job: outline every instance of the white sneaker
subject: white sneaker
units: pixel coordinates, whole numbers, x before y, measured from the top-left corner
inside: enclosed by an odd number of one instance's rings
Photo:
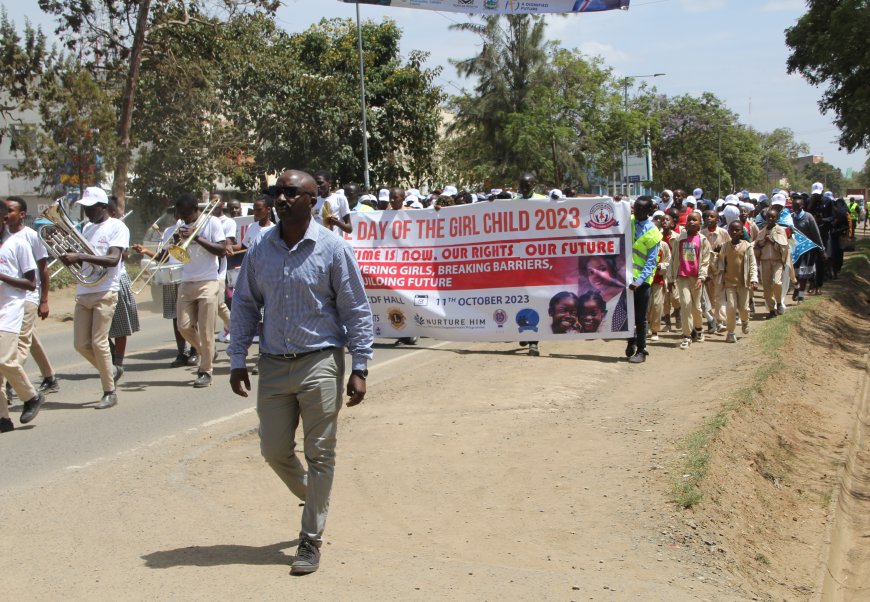
[[[745,335],[749,333],[750,327],[749,321],[747,321],[742,324],[741,329],[743,334]]]
[[[697,342],[699,343],[703,343],[705,339],[704,334],[702,331],[699,331],[698,334]]]
[[[230,334],[228,330],[225,329],[219,333],[217,337],[217,341],[223,343],[229,343],[230,341]]]
[[[691,343],[691,339],[689,338],[683,338],[683,339],[680,345],[680,349],[688,349]]]
[[[729,332],[726,336],[726,342],[729,343],[736,343],[737,341],[735,334],[733,332]]]
[[[659,337],[657,333],[653,333],[649,338],[650,341],[659,341]]]

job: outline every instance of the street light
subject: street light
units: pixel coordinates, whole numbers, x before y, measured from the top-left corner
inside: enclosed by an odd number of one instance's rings
[[[654,74],[637,75],[627,76],[623,78],[624,96],[624,110],[627,114],[628,102],[628,94],[627,96],[629,81],[632,80],[642,78],[654,78],[663,76],[667,73],[652,73]],[[625,187],[625,190],[628,190],[628,174],[629,146],[628,137],[626,134],[625,139],[624,161],[623,168],[623,179]]]

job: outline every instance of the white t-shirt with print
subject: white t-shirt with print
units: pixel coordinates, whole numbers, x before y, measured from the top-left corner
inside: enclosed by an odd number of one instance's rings
[[[242,244],[244,247],[249,249],[258,243],[264,234],[276,226],[276,224],[272,223],[264,227],[259,224],[259,222],[254,222],[248,226]]]
[[[27,271],[35,271],[37,266],[30,247],[23,237],[11,236],[0,247],[0,272],[9,276],[22,278]],[[0,331],[19,334],[24,316],[24,307],[27,291],[0,281]]]
[[[350,214],[350,209],[346,197],[334,194],[330,194],[330,196],[325,198],[318,196],[313,211],[313,215],[314,219],[318,224],[325,225],[323,222],[322,211],[324,203],[328,203],[332,213],[335,217],[341,221]],[[333,225],[330,229],[334,231],[338,229]]]
[[[117,247],[124,251],[129,247],[130,232],[128,228],[122,221],[110,217],[100,223],[88,223],[84,225],[82,233],[85,239],[89,241],[97,256],[104,256],[108,254],[110,248]],[[108,272],[104,280],[98,286],[88,287],[79,284],[76,290],[77,295],[99,292],[119,291],[123,258],[115,267],[107,268]],[[82,262],[82,269],[86,270],[90,267],[99,269],[99,266]]]
[[[35,261],[38,263],[40,260],[48,258],[48,252],[43,242],[35,230],[26,226],[13,235],[23,238],[30,247]],[[38,273],[36,281],[37,286],[34,291],[26,291],[26,301],[38,306],[40,299],[40,282]],[[6,227],[3,238],[5,240],[13,234]]]
[[[192,282],[218,280],[218,257],[209,252],[193,240],[187,248],[192,260],[184,265],[182,276],[182,282]],[[199,233],[202,238],[213,243],[223,243],[225,239],[223,228],[218,218],[211,215]]]

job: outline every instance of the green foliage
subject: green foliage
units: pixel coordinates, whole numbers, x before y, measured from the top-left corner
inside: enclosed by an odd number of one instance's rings
[[[22,136],[18,144],[25,158],[19,165],[11,170],[14,175],[21,175],[39,179],[44,192],[53,191],[66,186],[81,187],[99,184],[103,179],[106,169],[111,169],[116,154],[117,144],[115,136],[116,117],[111,92],[88,70],[81,67],[75,59],[67,57],[57,61],[40,78],[40,96],[38,104],[41,126],[34,136]]]
[[[588,187],[590,174],[597,170],[609,171],[619,160],[623,135],[642,132],[638,119],[630,125],[622,106],[619,85],[601,59],[584,57],[578,50],[569,50],[544,42],[544,22],[539,16],[513,15],[505,17],[486,17],[482,23],[465,23],[453,27],[476,34],[483,41],[479,55],[454,63],[461,76],[477,78],[474,91],[451,98],[450,106],[456,117],[449,129],[451,135],[442,149],[448,169],[446,173],[456,181],[481,185],[504,185],[514,182],[521,172],[535,171],[540,182],[560,186],[566,183]]]
[[[800,143],[795,140],[793,131],[788,128],[778,128],[769,133],[757,133],[762,154],[761,160],[762,170],[762,176],[761,189],[768,190],[779,186],[779,174],[783,174],[792,186],[802,190],[809,190],[808,186],[801,187],[797,185],[797,176],[794,165],[794,160],[809,153],[809,147],[804,143]]]
[[[5,8],[0,7],[0,115],[9,121],[13,118],[12,113],[18,110],[30,108],[39,97],[40,91],[37,81],[46,67],[54,58],[54,54],[46,49],[46,38],[40,28],[33,29],[29,22],[25,23],[23,40],[18,33],[13,22],[9,21]]]
[[[824,184],[826,190],[831,190],[836,195],[845,195],[846,181],[841,171],[829,163],[822,162],[820,163],[807,165],[797,176],[795,182],[795,188],[802,190],[809,190],[813,182],[820,182]]]
[[[823,112],[834,111],[835,121],[841,133],[839,140],[840,145],[850,151],[870,147],[870,88],[866,85],[870,77],[870,45],[866,42],[870,27],[870,8],[865,0],[807,0],[808,10],[794,26],[786,30],[786,44],[793,50],[787,61],[788,73],[798,72],[814,86],[828,84],[819,105]]]
[[[699,99],[686,95],[662,100],[660,110],[657,114],[658,126],[653,129],[653,147],[656,151],[653,156],[655,184],[658,189],[678,187],[688,189],[700,187],[711,197],[720,192],[719,196],[759,181],[761,177],[761,148],[757,136],[748,128],[739,123],[736,115],[711,93],[704,93]]]

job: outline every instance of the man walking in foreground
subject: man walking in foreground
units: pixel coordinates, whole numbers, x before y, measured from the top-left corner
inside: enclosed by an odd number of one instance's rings
[[[372,316],[354,254],[349,244],[312,220],[312,211],[318,195],[314,178],[305,172],[291,170],[283,172],[277,181],[275,206],[280,220],[245,257],[233,299],[229,353],[231,360],[230,386],[235,394],[247,397],[250,386],[245,360],[263,311],[264,326],[260,341],[259,380],[257,404],[262,455],[294,495],[305,502],[301,520],[300,543],[290,571],[294,574],[314,573],[319,566],[320,552],[334,474],[337,419],[341,405],[345,368],[344,346],[352,356],[352,371],[347,383],[348,407],[360,404],[366,393],[367,361],[372,358],[373,334]],[[307,471],[295,454],[295,434],[301,418]]]

